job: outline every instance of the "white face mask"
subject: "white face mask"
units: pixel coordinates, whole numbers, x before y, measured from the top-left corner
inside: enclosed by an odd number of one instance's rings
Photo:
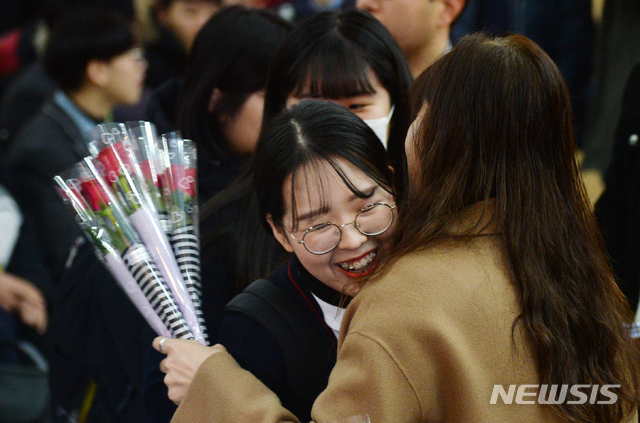
[[[386,150],[388,141],[388,129],[389,123],[393,113],[395,105],[393,105],[390,110],[388,116],[380,118],[374,119],[368,119],[364,121],[375,133],[382,143]]]

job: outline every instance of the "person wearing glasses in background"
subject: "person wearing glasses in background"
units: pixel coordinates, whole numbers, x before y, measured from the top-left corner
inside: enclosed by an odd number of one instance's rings
[[[262,220],[291,257],[267,279],[281,294],[279,301],[291,316],[282,323],[264,321],[263,302],[254,302],[242,307],[237,298],[229,304],[218,338],[243,368],[251,372],[280,397],[284,405],[308,422],[313,401],[326,386],[336,359],[337,340],[344,309],[360,288],[360,280],[376,270],[383,245],[391,233],[396,214],[393,172],[385,149],[373,130],[358,117],[342,106],[323,101],[307,100],[273,118],[264,130],[255,153],[254,182]],[[189,381],[200,363],[200,350],[195,343],[164,339],[161,353],[174,352],[160,364],[161,370],[181,369],[182,378],[166,377],[170,399],[177,402],[183,397],[184,382]],[[287,359],[287,345],[291,345],[300,358],[295,370]],[[296,379],[294,386],[289,383],[290,377]]]

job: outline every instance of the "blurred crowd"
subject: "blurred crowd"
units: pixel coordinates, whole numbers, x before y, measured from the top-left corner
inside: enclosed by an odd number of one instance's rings
[[[262,225],[249,215],[258,206],[247,192],[246,168],[256,147],[263,118],[290,106],[288,95],[299,99],[325,97],[350,109],[365,121],[383,119],[380,135],[399,180],[407,175],[404,141],[411,117],[408,95],[412,81],[466,35],[480,30],[490,35],[523,34],[541,46],[562,71],[571,96],[574,128],[582,173],[620,288],[635,312],[640,294],[640,3],[618,0],[561,0],[36,0],[4,0],[0,5],[0,286],[0,362],[38,368],[49,381],[36,395],[47,400],[38,408],[27,394],[7,400],[0,374],[0,422],[18,422],[29,409],[34,422],[168,422],[176,407],[168,398],[158,366],[162,357],[149,346],[154,335],[98,260],[53,187],[52,177],[87,156],[86,136],[94,126],[103,122],[151,121],[161,133],[178,130],[198,145],[203,263],[203,279],[227,281],[226,285],[203,285],[208,326],[223,329],[224,305],[254,280],[272,274],[285,253],[273,237],[258,230]],[[380,115],[358,112],[358,90],[330,84],[330,61],[347,69],[357,66],[344,57],[318,54],[338,45],[311,43],[322,38],[322,16],[348,22],[353,8],[368,19],[375,18],[387,30],[379,37],[374,27],[352,38],[358,52],[371,57],[372,89],[388,93],[388,105]],[[308,82],[320,75],[326,85],[319,88]]]

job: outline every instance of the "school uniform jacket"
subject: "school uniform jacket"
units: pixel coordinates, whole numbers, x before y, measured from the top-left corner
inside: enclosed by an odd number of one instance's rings
[[[295,323],[316,340],[321,352],[315,356],[306,355],[303,348],[295,351],[283,351],[279,340],[274,337],[279,332],[262,326],[259,322],[245,314],[227,309],[220,331],[219,342],[224,345],[241,367],[255,376],[280,398],[284,406],[305,421],[309,421],[312,406],[315,399],[326,388],[330,373],[336,362],[337,339],[333,332],[325,323],[323,313],[312,293],[316,293],[329,300],[339,298],[340,294],[320,282],[307,271],[294,256],[286,263],[279,267],[269,279],[270,282],[282,289],[284,293],[300,305],[304,317]],[[303,380],[297,385],[304,386],[303,390],[296,391],[287,382],[288,369],[285,354],[293,354],[302,362],[302,373],[296,376]]]

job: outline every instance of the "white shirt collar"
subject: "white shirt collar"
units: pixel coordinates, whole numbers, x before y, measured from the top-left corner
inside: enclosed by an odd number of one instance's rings
[[[326,323],[332,330],[337,338],[339,338],[339,332],[342,320],[344,313],[344,308],[337,307],[326,302],[325,302],[312,293],[313,296],[319,305],[323,313],[324,318]]]

